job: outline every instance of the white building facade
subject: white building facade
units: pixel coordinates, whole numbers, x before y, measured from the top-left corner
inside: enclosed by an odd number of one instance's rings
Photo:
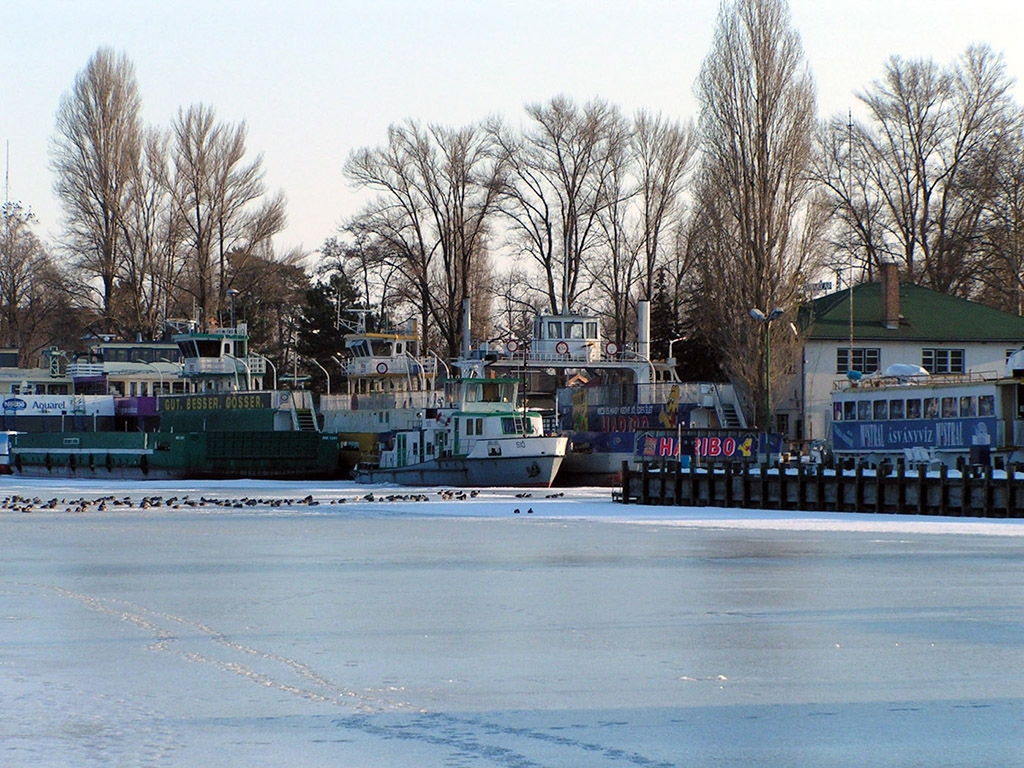
[[[896,264],[883,265],[882,282],[868,283],[815,300],[803,319],[804,339],[802,354],[785,383],[777,389],[780,397],[774,405],[775,425],[793,443],[829,439],[831,424],[831,394],[836,386],[847,381],[847,371],[857,371],[864,376],[883,373],[890,365],[909,364],[924,367],[930,374],[973,374],[990,377],[1004,375],[1008,355],[1024,346],[1024,318],[918,286],[899,283]]]

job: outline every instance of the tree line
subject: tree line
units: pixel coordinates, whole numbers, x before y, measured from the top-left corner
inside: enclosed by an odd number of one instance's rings
[[[814,80],[785,0],[725,0],[720,8],[712,43],[694,87],[699,113],[688,123],[642,109],[631,116],[599,97],[581,105],[562,95],[526,107],[522,126],[492,117],[459,129],[407,120],[392,126],[383,145],[353,151],[343,171],[352,184],[377,196],[347,222],[349,274],[370,275],[366,295],[395,315],[416,315],[444,353],[458,352],[463,298],[489,323],[479,334],[499,339],[522,337],[536,312],[598,312],[618,344],[631,341],[639,299],[653,302],[656,353],[665,356],[671,340],[691,375],[728,377],[739,385],[759,423],[764,423],[765,345],[770,331],[773,379],[783,377],[800,343],[796,319],[808,283],[824,278],[856,282],[875,279],[882,261],[898,262],[902,280],[1024,314],[1024,185],[1024,110],[1013,100],[1004,58],[984,45],[972,46],[950,63],[893,56],[883,63],[881,76],[854,95],[858,113],[819,117]],[[767,316],[777,307],[784,315],[768,325],[751,317],[752,308]]]
[[[151,339],[162,337],[169,320],[189,320],[204,328],[224,322],[227,291],[245,286],[240,308],[259,322],[257,332],[276,339],[295,314],[308,283],[298,253],[276,253],[272,239],[286,224],[286,203],[283,193],[271,194],[265,189],[261,156],[249,157],[246,124],[219,122],[214,108],[200,103],[180,108],[168,127],[145,126],[141,116],[141,100],[133,65],[127,56],[102,47],[92,56],[59,103],[50,151],[55,190],[63,211],[63,232],[55,244],[43,244],[33,231],[34,216],[17,202],[4,207],[0,259],[0,343],[20,348],[26,362],[41,347],[55,342],[74,349],[84,334]]]
[[[883,260],[898,262],[902,279],[1021,314],[1024,308],[1024,112],[1014,100],[1004,58],[984,45],[973,46],[951,62],[889,57],[879,78],[854,94],[856,113],[820,117],[813,77],[785,0],[723,0],[712,42],[694,86],[699,112],[688,122],[644,109],[630,115],[600,97],[582,104],[562,95],[526,106],[520,122],[493,116],[460,128],[408,120],[392,124],[380,145],[353,150],[339,173],[372,197],[310,261],[273,250],[273,238],[285,225],[285,197],[265,190],[261,156],[249,157],[245,123],[222,123],[206,104],[182,108],[168,128],[144,127],[132,63],[107,49],[97,50],[60,104],[52,152],[55,183],[68,226],[58,244],[47,246],[33,236],[31,215],[18,204],[5,207],[0,273],[0,338],[20,347],[56,318],[83,317],[109,333],[155,335],[170,316],[222,322],[227,289],[245,287],[238,306],[258,321],[254,336],[283,352],[298,328],[302,350],[328,367],[339,349],[341,310],[362,305],[379,325],[416,318],[427,347],[447,357],[460,353],[464,300],[471,304],[476,341],[522,339],[538,311],[601,314],[610,337],[621,345],[633,340],[637,301],[652,301],[656,356],[666,356],[670,340],[687,373],[733,379],[763,424],[764,347],[771,332],[772,370],[782,376],[800,340],[795,322],[807,282],[834,275],[853,282],[874,279]],[[779,307],[784,315],[771,325],[757,322],[749,312]]]

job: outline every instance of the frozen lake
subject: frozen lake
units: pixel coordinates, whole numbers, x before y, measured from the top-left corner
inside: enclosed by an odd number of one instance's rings
[[[514,490],[484,491],[469,500],[387,501],[362,501],[360,496],[410,492],[345,484],[229,483],[73,484],[4,478],[0,494],[57,500],[56,509],[0,510],[0,764],[7,766],[452,766],[461,768],[603,766],[1024,766],[1024,521],[989,521],[738,510],[642,508],[611,504],[607,490],[577,489],[560,498],[516,497]],[[79,513],[65,510],[106,494],[117,498]],[[162,506],[139,509],[143,496],[163,496]]]

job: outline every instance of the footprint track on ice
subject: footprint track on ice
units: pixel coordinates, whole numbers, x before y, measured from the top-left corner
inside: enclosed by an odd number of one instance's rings
[[[381,738],[418,741],[451,749],[447,765],[472,764],[482,760],[509,768],[538,768],[542,766],[514,748],[484,742],[480,737],[511,738],[584,753],[616,763],[649,768],[673,768],[676,764],[648,758],[641,754],[536,729],[504,725],[473,717],[463,717],[428,711],[409,702],[386,697],[371,689],[355,690],[332,681],[301,661],[236,642],[228,635],[207,624],[119,599],[94,596],[53,585],[39,585],[53,593],[78,602],[88,608],[133,625],[154,638],[147,646],[150,651],[172,654],[191,663],[206,665],[241,677],[257,684],[305,699],[353,709],[356,714],[335,721],[338,725]],[[414,714],[413,722],[397,725],[374,722],[368,715],[404,712]],[[402,691],[398,686],[382,686],[381,691]],[[609,722],[601,725],[627,725],[623,722]]]
[[[206,665],[240,676],[258,684],[310,700],[354,707],[359,711],[386,711],[401,710],[410,706],[405,702],[380,696],[372,691],[362,691],[342,686],[321,675],[303,662],[236,642],[229,636],[204,623],[118,599],[92,596],[57,586],[44,587],[61,596],[75,600],[90,609],[133,625],[153,637],[146,649],[156,652],[172,654],[192,663]]]

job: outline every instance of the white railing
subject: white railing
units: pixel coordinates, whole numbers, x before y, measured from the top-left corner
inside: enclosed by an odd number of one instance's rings
[[[320,411],[370,411],[389,410],[406,408],[421,409],[431,407],[439,407],[442,403],[442,394],[438,391],[422,390],[416,391],[388,393],[358,394],[354,395],[344,394],[322,396],[320,402]]]
[[[351,358],[343,361],[345,374],[349,376],[415,375],[434,376],[437,369],[437,363],[432,359],[418,359],[406,356],[386,356],[366,358]]]
[[[67,369],[67,373],[70,377],[76,378],[102,376],[105,372],[105,366],[101,363],[90,363],[72,362]]]

